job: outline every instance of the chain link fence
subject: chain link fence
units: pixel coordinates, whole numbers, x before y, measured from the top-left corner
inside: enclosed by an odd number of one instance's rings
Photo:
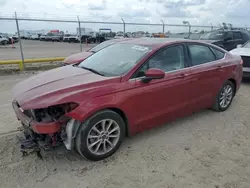
[[[15,28],[18,42],[15,45],[16,50],[12,51],[3,48],[0,52],[0,60],[12,58],[17,59],[21,59],[22,67],[24,67],[24,60],[32,58],[64,57],[84,50],[91,47],[96,44],[90,44],[80,37],[80,42],[77,44],[57,42],[59,43],[44,42],[47,40],[42,41],[42,35],[46,35],[50,30],[55,29],[63,31],[64,36],[71,33],[82,36],[81,29],[77,32],[77,28],[91,28],[98,33],[100,30],[115,31],[115,33],[120,33],[129,37],[141,37],[151,33],[163,33],[172,38],[183,38],[198,39],[202,34],[219,28],[219,26],[208,25],[206,26],[192,25],[187,21],[185,21],[181,24],[174,24],[164,23],[163,19],[156,23],[146,23],[126,22],[126,19],[121,18],[120,22],[106,21],[107,22],[99,21],[94,21],[82,20],[79,16],[75,16],[75,19],[45,19],[25,17],[19,17],[15,12],[15,16],[10,16],[0,17],[0,22],[4,23],[6,24],[1,24],[2,28],[5,32],[13,32],[13,25]],[[39,33],[39,38],[33,38],[33,41],[25,40],[25,31],[30,31],[31,36],[32,38],[32,33]],[[2,26],[6,25],[6,29]]]

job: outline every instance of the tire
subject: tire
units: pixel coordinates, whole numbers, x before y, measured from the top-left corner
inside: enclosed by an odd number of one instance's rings
[[[76,149],[79,154],[88,160],[97,161],[104,159],[114,154],[121,144],[124,138],[125,134],[125,124],[121,116],[115,112],[110,110],[104,110],[97,113],[91,117],[81,125],[78,131],[76,136],[75,143]],[[102,122],[105,122],[105,131],[103,131]],[[97,133],[95,128],[97,128],[100,134]],[[106,149],[106,153],[105,151],[104,147]],[[95,138],[88,138],[93,137]],[[97,143],[94,145],[92,144]]]
[[[228,81],[225,82],[219,92],[216,97],[216,100],[212,108],[214,110],[220,112],[227,110],[230,106],[234,97],[235,93],[235,86],[232,82],[228,80]],[[225,90],[227,90],[229,95],[226,95],[229,97],[226,97],[227,99],[225,103],[224,104],[226,105],[223,105],[222,100],[224,99],[221,99],[223,94],[224,92],[225,94]],[[229,92],[230,91],[232,92]]]

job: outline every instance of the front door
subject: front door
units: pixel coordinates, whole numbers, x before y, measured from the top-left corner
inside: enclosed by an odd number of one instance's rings
[[[185,61],[186,61],[184,50],[184,46],[180,45],[175,45],[161,50],[151,57],[137,72],[135,78],[135,89],[133,95],[134,107],[137,111],[133,115],[136,120],[136,125],[138,125],[140,130],[146,129],[155,126],[162,124],[166,122],[188,114],[187,105],[188,107],[190,96],[190,78],[189,71],[186,67]],[[165,77],[162,79],[152,80],[148,83],[144,83],[140,80],[142,79],[144,72],[150,68],[159,68],[165,72]]]

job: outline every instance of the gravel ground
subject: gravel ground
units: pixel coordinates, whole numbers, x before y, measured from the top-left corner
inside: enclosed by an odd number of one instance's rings
[[[19,125],[15,118],[10,105],[6,105],[11,101],[10,90],[13,84],[30,75],[28,74],[20,74],[22,75],[0,76],[0,112],[1,116],[0,127],[1,134],[0,139],[0,187],[7,188],[17,187],[24,188],[56,188],[77,187],[86,188],[105,187],[110,188],[123,187],[134,188],[132,187],[169,188],[201,188],[205,187],[212,188],[249,188],[250,182],[250,142],[249,138],[250,132],[250,99],[249,95],[250,91],[250,81],[243,83],[232,105],[226,112],[218,113],[209,110],[205,110],[194,115],[142,133],[126,140],[117,153],[111,157],[101,162],[92,162],[82,159],[76,154],[70,153],[62,149],[54,152],[45,154],[44,160],[38,159],[36,155],[32,154],[22,158],[19,150],[19,146],[16,137],[19,133],[3,134],[5,132],[9,132],[16,129]]]

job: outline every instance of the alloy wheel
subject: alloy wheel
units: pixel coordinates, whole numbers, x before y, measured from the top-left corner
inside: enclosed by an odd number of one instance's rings
[[[111,119],[103,119],[94,125],[90,130],[87,137],[87,146],[90,152],[96,155],[103,155],[111,151],[117,144],[119,140],[120,136],[120,128],[117,122]]]
[[[233,89],[231,85],[225,85],[223,89],[222,90],[221,95],[220,93],[219,103],[222,109],[223,108],[227,108],[230,104],[233,97]]]

